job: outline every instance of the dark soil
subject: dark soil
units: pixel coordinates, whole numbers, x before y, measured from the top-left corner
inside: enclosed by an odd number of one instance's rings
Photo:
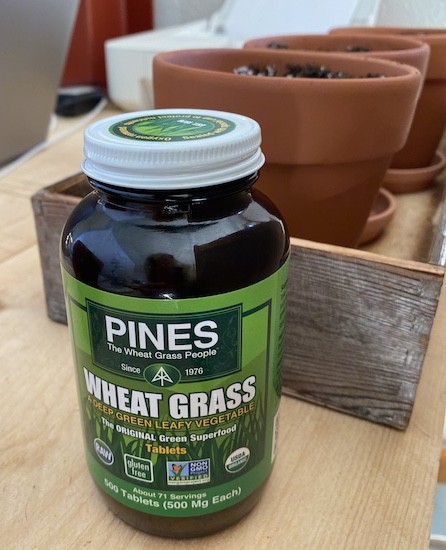
[[[267,43],[267,48],[276,49],[289,49],[289,48],[288,44],[276,42],[272,42],[268,44]]]
[[[343,51],[351,53],[360,52],[367,52],[372,51],[371,49],[365,46],[355,45],[351,45],[336,51]],[[268,44],[267,43],[267,48],[276,49],[289,49],[289,47],[286,43],[272,42]],[[322,51],[328,51],[326,50],[319,50]],[[329,51],[333,51],[335,50],[331,50]]]
[[[385,76],[377,73],[368,73],[365,75],[355,75],[342,71],[334,71],[322,65],[308,64],[303,65],[297,64],[287,65],[287,69],[282,73],[279,73],[275,67],[271,65],[258,66],[254,65],[245,65],[233,69],[233,73],[241,75],[264,77],[275,77],[300,78],[312,78],[335,79],[368,78],[379,78]]]

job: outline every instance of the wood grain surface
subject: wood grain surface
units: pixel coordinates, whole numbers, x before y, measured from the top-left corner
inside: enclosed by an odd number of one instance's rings
[[[285,393],[373,421],[402,429],[408,425],[442,285],[444,273],[442,268],[409,262],[399,261],[393,264],[371,255],[346,253],[344,248],[303,246],[296,240],[293,247],[289,284],[288,320],[283,373]]]

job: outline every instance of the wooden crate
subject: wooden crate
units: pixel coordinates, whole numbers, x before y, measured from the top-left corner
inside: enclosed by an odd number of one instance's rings
[[[444,276],[444,269],[440,263],[441,250],[444,255],[443,240],[440,236],[434,246],[433,264],[389,258],[368,252],[292,239],[292,246],[287,330],[283,371],[284,393],[305,400],[384,425],[404,430],[408,426]],[[60,233],[68,215],[78,202],[90,189],[83,175],[77,175],[39,191],[32,199],[40,251],[48,316],[55,321],[66,322],[58,253]]]
[[[63,289],[60,268],[59,249],[61,232],[70,213],[83,197],[92,190],[85,178],[81,173],[47,187],[34,194],[31,199],[34,215],[42,270],[44,290],[48,315],[52,320],[63,323],[67,323]]]

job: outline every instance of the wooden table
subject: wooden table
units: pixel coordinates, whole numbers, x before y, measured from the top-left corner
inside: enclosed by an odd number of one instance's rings
[[[107,510],[91,481],[84,460],[73,367],[67,327],[50,321],[46,316],[39,260],[30,197],[36,190],[79,171],[82,154],[82,133],[77,131],[26,162],[0,181],[0,295],[1,357],[0,518],[0,547],[6,549],[137,549],[153,545],[157,549],[194,548],[263,549],[370,549],[409,550],[427,549],[440,453],[446,396],[446,287],[442,292],[409,428],[401,432],[293,399],[284,397],[281,405],[280,449],[275,468],[263,500],[254,511],[237,525],[211,537],[190,541],[156,539],[128,527]]]

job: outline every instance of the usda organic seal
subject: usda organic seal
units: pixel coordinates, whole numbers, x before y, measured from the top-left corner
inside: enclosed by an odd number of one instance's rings
[[[231,453],[228,457],[225,462],[225,469],[230,473],[234,473],[238,472],[243,469],[248,462],[250,457],[250,450],[246,447],[241,447]]]

